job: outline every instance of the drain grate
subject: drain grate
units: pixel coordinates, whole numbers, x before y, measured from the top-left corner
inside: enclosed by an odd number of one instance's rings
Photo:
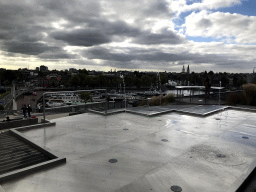
[[[224,158],[227,157],[223,154],[217,154],[216,156],[219,158]]]
[[[172,186],[171,185],[171,190],[175,192],[181,192],[182,190],[182,188],[178,186],[174,186],[176,185]]]
[[[50,158],[43,153],[34,148],[11,134],[12,133],[6,132],[0,134],[0,175],[3,174],[8,173],[12,171],[20,169],[50,160]]]
[[[112,163],[116,163],[117,161],[117,159],[110,159],[109,162]]]
[[[250,138],[246,136],[242,136],[243,139],[248,139]]]

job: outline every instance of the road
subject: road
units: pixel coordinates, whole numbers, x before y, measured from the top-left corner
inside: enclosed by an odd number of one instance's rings
[[[0,100],[0,104],[2,104],[5,108],[6,110],[6,108],[11,101],[12,103],[12,97],[11,93],[7,95],[3,98],[1,99]],[[16,92],[16,96],[17,96],[23,93],[24,92],[19,90],[17,91]]]

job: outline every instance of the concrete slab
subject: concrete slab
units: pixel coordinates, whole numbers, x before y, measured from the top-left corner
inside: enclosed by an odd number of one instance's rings
[[[25,132],[25,136],[45,149],[49,149],[58,156],[67,157],[67,163],[52,169],[44,170],[35,174],[1,184],[5,192],[24,191],[31,191],[35,192],[48,191],[64,192],[69,191],[75,192],[122,191],[171,191],[170,186],[177,185],[185,191],[206,191],[211,192],[228,191],[232,185],[240,186],[239,178],[251,171],[251,166],[255,161],[256,156],[255,137],[251,136],[247,139],[241,139],[242,132],[253,135],[256,122],[254,113],[230,110],[226,110],[204,118],[200,118],[179,113],[170,113],[153,117],[148,117],[126,113],[106,116],[90,113],[56,119],[56,126],[32,130]],[[207,112],[207,108],[198,108],[203,113]],[[110,163],[109,159],[117,159],[117,163]],[[239,132],[240,136],[234,136],[234,131]],[[218,108],[209,108],[213,110]]]

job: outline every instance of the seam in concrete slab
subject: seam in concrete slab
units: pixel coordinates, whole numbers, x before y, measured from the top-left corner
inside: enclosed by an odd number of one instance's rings
[[[112,111],[107,113],[99,111],[94,110],[92,109],[88,109],[88,112],[91,112],[96,114],[105,115],[103,116],[113,115],[119,113],[125,112],[125,109],[118,110],[116,111]]]

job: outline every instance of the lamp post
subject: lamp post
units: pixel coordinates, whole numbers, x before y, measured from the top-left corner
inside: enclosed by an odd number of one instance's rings
[[[125,87],[124,77],[121,73],[120,77],[123,81],[124,87],[125,101],[125,112],[126,110],[126,100]]]
[[[219,106],[220,104],[220,89],[219,90]],[[220,87],[221,89],[221,80],[220,82]]]
[[[161,105],[161,84],[160,73],[158,72],[159,81],[160,93],[160,107]]]

